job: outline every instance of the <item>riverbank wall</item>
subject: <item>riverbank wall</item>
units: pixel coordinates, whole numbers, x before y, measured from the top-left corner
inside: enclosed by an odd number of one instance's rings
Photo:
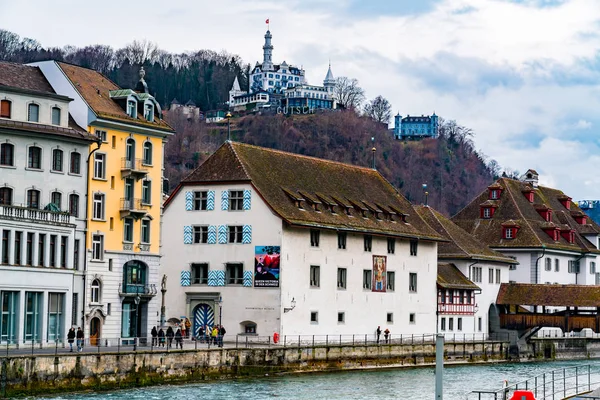
[[[533,357],[538,359],[557,360],[574,360],[583,359],[600,358],[600,338],[570,337],[565,338],[530,338],[527,344],[527,351],[522,354],[524,356],[528,354]]]
[[[37,355],[1,357],[0,394],[4,398],[73,391],[96,390],[107,390],[170,383],[180,383],[242,377],[260,376],[282,373],[328,371],[390,367],[411,367],[435,364],[435,343],[415,343],[413,344],[323,345],[292,347],[250,348],[246,349],[226,348],[157,352],[99,353],[95,354],[81,353],[58,355]],[[467,363],[502,361],[508,359],[508,342],[481,341],[483,342],[468,342],[445,343],[445,357],[448,362]]]

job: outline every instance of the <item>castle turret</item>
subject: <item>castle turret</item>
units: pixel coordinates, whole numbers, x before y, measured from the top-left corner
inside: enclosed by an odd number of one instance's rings
[[[269,71],[273,70],[272,55],[273,50],[273,46],[271,43],[272,35],[268,29],[264,37],[265,39],[265,43],[263,47],[263,60],[262,71]]]
[[[400,114],[398,113],[394,118],[394,135],[396,139],[400,139],[401,135],[401,130],[402,118]]]
[[[241,90],[237,76],[236,76],[233,83],[232,88],[229,92],[229,106],[232,107],[234,106],[234,98],[235,96],[239,96],[243,94],[245,94],[245,92]]]
[[[327,74],[323,82],[323,86],[326,88],[329,93],[333,93],[336,82],[331,70],[331,64],[329,64],[329,66]]]
[[[438,117],[434,112],[432,116],[431,117],[431,129],[432,135],[433,137],[437,137],[438,133]]]

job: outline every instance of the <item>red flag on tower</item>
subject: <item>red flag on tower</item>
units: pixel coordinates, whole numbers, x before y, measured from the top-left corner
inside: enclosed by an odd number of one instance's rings
[[[269,24],[270,23],[269,19],[266,19],[266,24]]]

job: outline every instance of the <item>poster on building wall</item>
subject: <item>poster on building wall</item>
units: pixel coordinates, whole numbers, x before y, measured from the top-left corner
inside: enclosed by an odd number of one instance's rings
[[[386,278],[387,273],[386,256],[381,256],[373,255],[373,275],[372,292],[386,292]]]
[[[254,287],[279,287],[280,261],[280,246],[255,246],[255,262]]]

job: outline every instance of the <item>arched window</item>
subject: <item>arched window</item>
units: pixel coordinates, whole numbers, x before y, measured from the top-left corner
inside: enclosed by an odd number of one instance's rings
[[[91,291],[90,296],[91,294],[91,300],[90,298],[91,303],[100,303],[100,292],[101,285],[99,280],[95,278],[92,282],[91,287]]]
[[[27,206],[28,208],[39,209],[40,193],[40,191],[35,189],[31,189],[27,191]]]
[[[0,165],[7,166],[14,166],[14,145],[10,143],[3,143],[1,144],[0,145]]]
[[[79,217],[79,195],[75,194],[70,194],[69,197],[69,214],[75,217]]]
[[[51,193],[51,203],[53,203],[57,208],[62,209],[62,195],[60,192],[56,191]]]
[[[0,103],[0,118],[11,118],[11,107],[12,105],[11,101],[7,100],[1,100]]]
[[[70,168],[69,172],[73,174],[80,174],[81,172],[81,154],[77,152],[72,152],[71,155],[70,164]]]
[[[253,335],[257,333],[257,325],[255,322],[251,321],[245,321],[240,324],[241,326],[242,334],[246,334]]]
[[[61,109],[57,107],[52,107],[52,112],[51,116],[52,124],[55,125],[60,125],[61,119]]]
[[[1,189],[0,187],[0,204],[3,205],[11,205],[12,203],[12,194],[13,190],[10,188],[6,187],[2,187]]]
[[[144,109],[144,116],[147,121],[152,122],[153,122],[154,116],[154,107],[152,104],[148,103],[149,104],[145,104]]]
[[[63,151],[59,149],[54,149],[52,155],[52,170],[55,171],[62,172],[63,170]]]
[[[135,140],[131,138],[128,138],[126,142],[126,155],[127,167],[132,168],[134,168],[135,156]]]
[[[31,122],[39,122],[39,105],[32,103],[31,102],[28,106],[28,121]]]
[[[34,146],[30,146],[28,150],[28,168],[37,169],[41,169],[41,158],[42,152],[40,147]]]
[[[147,165],[152,165],[152,143],[148,141],[145,141],[143,147],[143,163]]]

